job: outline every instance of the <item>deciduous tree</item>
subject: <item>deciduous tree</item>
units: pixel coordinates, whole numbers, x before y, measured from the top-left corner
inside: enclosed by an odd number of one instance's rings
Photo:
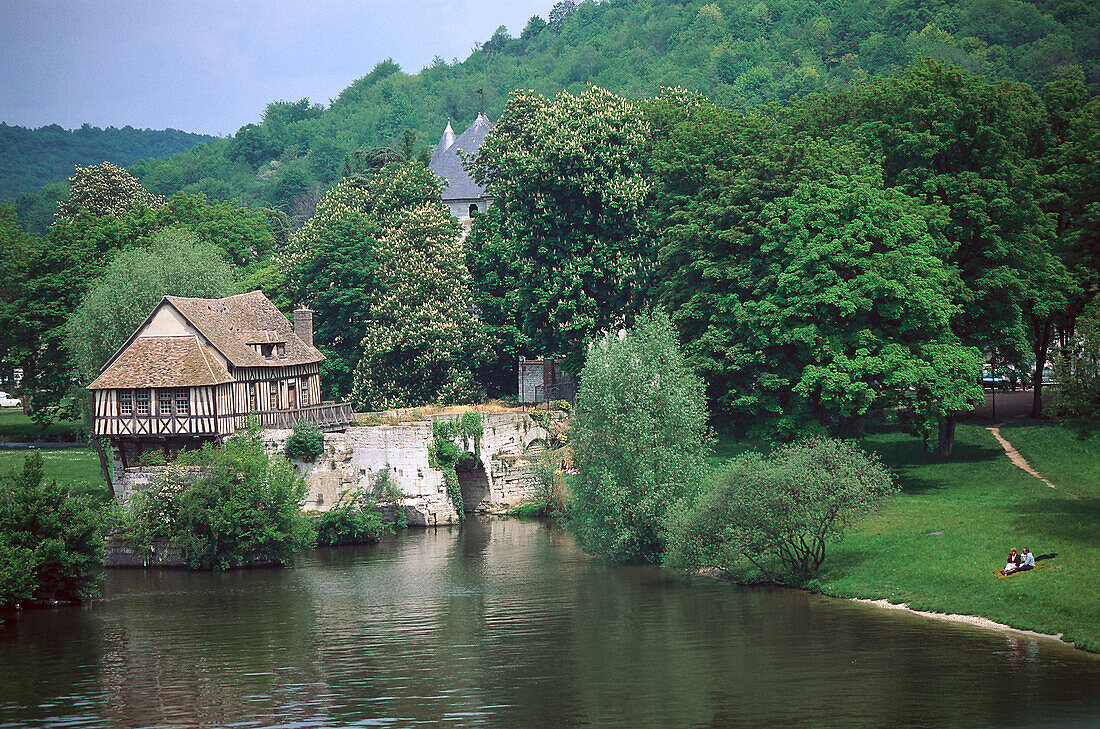
[[[186,228],[176,227],[161,230],[154,234],[148,246],[125,251],[116,256],[100,278],[95,280],[68,321],[67,342],[75,370],[84,386],[92,381],[109,358],[139,326],[165,295],[212,298],[226,296],[235,292],[238,272],[226,261],[221,248],[200,239]]]
[[[652,250],[644,213],[651,185],[642,173],[642,153],[649,131],[635,103],[593,86],[577,96],[564,91],[552,100],[531,92],[513,91],[496,125],[481,146],[472,168],[474,176],[485,185],[500,215],[480,216],[474,226],[494,226],[474,234],[481,240],[494,239],[494,244],[471,247],[486,258],[470,266],[481,271],[491,270],[517,292],[516,308],[497,321],[487,320],[490,326],[506,326],[510,314],[535,354],[565,354],[567,367],[577,371],[582,363],[585,344],[597,334],[629,324],[648,288]]]
[[[676,333],[667,316],[659,312],[640,318],[631,329],[620,336],[609,334],[592,344],[581,377],[583,383],[571,429],[573,449],[580,472],[572,482],[571,523],[585,548],[612,559],[656,561],[664,550],[660,524],[671,504],[697,487],[705,471],[705,458],[710,446],[703,383],[689,368],[681,353]]]
[[[362,355],[354,373],[353,396],[358,405],[375,410],[433,403],[469,402],[478,392],[473,374],[482,356],[480,328],[471,311],[469,274],[464,263],[459,226],[439,201],[423,205],[399,209],[378,243],[376,276],[377,294],[370,303],[366,315],[366,333],[360,344]]]

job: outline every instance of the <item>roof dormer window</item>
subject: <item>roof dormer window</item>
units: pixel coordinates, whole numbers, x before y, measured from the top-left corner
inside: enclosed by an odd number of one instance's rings
[[[275,344],[265,343],[260,345],[260,352],[264,359],[269,360],[273,359],[273,355]]]

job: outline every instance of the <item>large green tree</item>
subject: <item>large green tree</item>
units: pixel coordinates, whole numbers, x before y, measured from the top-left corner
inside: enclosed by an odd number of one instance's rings
[[[1028,85],[1009,82],[992,84],[957,67],[921,59],[894,77],[880,79],[795,104],[787,117],[797,130],[820,136],[860,140],[882,157],[886,185],[925,202],[941,205],[947,216],[940,227],[945,243],[938,255],[957,272],[961,287],[955,299],[962,305],[952,319],[952,328],[962,342],[988,353],[998,350],[1002,356],[1025,360],[1031,352],[1039,379],[1045,350],[1042,325],[1037,328],[1030,323],[1045,320],[1062,305],[1066,277],[1053,251],[1054,227],[1042,204],[1047,194],[1041,170],[1050,129],[1041,100]],[[944,424],[941,452],[949,452],[953,421],[950,417]]]
[[[978,350],[961,346],[948,325],[959,307],[952,300],[952,275],[936,254],[940,242],[928,218],[936,213],[899,191],[884,188],[881,168],[860,158],[866,153],[856,145],[838,145],[797,135],[776,122],[719,109],[704,98],[672,91],[649,104],[648,114],[660,137],[651,151],[650,166],[659,182],[657,228],[662,246],[659,273],[661,298],[685,338],[685,352],[696,369],[707,378],[710,398],[739,431],[754,428],[769,437],[790,438],[811,418],[840,434],[857,433],[862,416],[873,408],[907,405],[918,412],[924,426],[976,395],[980,361]]]
[[[636,104],[594,86],[577,95],[563,92],[551,99],[529,92],[513,91],[496,125],[481,146],[471,168],[476,179],[486,185],[497,212],[476,219],[471,233],[472,271],[491,274],[486,287],[476,298],[491,304],[481,312],[491,328],[515,327],[532,354],[565,355],[568,368],[580,369],[586,343],[596,335],[629,324],[648,290],[652,247],[644,215],[651,185],[642,171],[642,153],[649,134]],[[515,290],[516,296],[501,302],[500,286]]]
[[[86,294],[69,319],[67,341],[74,368],[83,386],[92,381],[109,358],[137,328],[165,295],[214,298],[236,293],[237,271],[226,260],[222,250],[182,226],[157,230],[146,246],[123,251],[113,259],[102,275],[90,285]]]
[[[352,392],[355,368],[362,356],[362,343],[371,328],[369,319],[377,298],[386,293],[379,268],[383,261],[384,239],[397,235],[409,212],[432,206],[441,207],[439,180],[425,167],[416,163],[389,164],[370,177],[354,176],[343,180],[327,192],[318,204],[317,213],[292,239],[283,258],[290,288],[298,302],[316,311],[316,344],[326,356],[321,372],[331,395],[346,396]],[[447,233],[441,227],[436,233]]]
[[[672,504],[697,487],[705,472],[705,459],[710,447],[707,413],[702,381],[693,373],[682,356],[676,334],[667,316],[661,312],[641,317],[629,331],[603,336],[591,346],[581,376],[583,383],[571,429],[571,442],[580,474],[572,481],[571,524],[585,548],[612,559],[656,561],[663,551],[662,520]]]
[[[367,330],[360,344],[362,354],[354,372],[353,397],[358,405],[374,410],[432,403],[468,402],[479,393],[473,374],[482,355],[480,329],[471,311],[469,274],[464,263],[459,225],[440,202],[401,209],[378,242],[377,293],[366,312]]]

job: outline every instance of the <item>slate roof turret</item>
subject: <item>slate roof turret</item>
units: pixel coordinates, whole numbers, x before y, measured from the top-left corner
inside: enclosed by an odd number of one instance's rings
[[[448,138],[448,131],[454,136],[449,123],[428,167],[444,182],[442,198],[445,202],[451,200],[471,200],[485,197],[485,188],[477,184],[464,169],[462,159],[457,152],[462,151],[468,156],[475,154],[486,136],[493,126],[484,113],[480,113],[474,122],[448,146],[442,148]]]

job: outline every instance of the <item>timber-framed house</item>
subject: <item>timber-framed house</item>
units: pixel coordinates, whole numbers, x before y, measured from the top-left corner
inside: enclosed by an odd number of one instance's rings
[[[123,467],[137,465],[142,452],[162,451],[166,454],[209,441],[220,442],[254,418],[263,427],[292,427],[300,419],[309,419],[329,429],[345,427],[354,420],[350,405],[321,402],[319,363],[325,358],[313,345],[311,310],[295,310],[293,324],[259,291],[218,299],[165,296],[138,329],[106,363],[97,379],[87,387],[94,395],[94,434],[109,440]]]

